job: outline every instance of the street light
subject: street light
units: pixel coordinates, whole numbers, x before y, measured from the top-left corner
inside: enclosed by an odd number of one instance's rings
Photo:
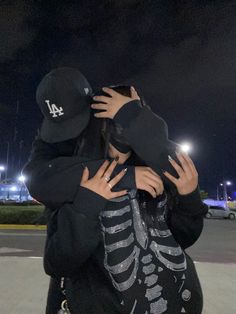
[[[2,172],[5,171],[5,167],[2,165],[0,165],[0,182],[2,178]]]
[[[18,177],[18,181],[19,181],[23,183],[25,183],[26,179],[26,177],[22,175]]]
[[[192,147],[191,143],[187,142],[183,142],[181,145],[180,143],[180,147],[182,151],[188,154],[189,153],[192,151]]]
[[[26,177],[22,175],[18,177],[18,181],[21,183],[20,188],[20,199],[19,199],[21,203],[22,199],[22,191],[24,186],[25,180],[26,182]]]
[[[219,185],[223,187],[224,200],[227,202],[228,201],[227,186],[231,186],[232,184],[232,182],[230,181],[223,181],[223,183],[219,183],[221,184]]]

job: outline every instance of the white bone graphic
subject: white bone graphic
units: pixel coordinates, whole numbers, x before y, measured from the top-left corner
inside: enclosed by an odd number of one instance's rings
[[[185,275],[181,277],[177,276],[178,273],[182,274],[187,268],[186,258],[184,253],[180,247],[174,240],[167,243],[173,243],[173,246],[167,246],[162,244],[173,235],[166,225],[166,229],[148,228],[141,217],[139,204],[135,197],[135,192],[131,191],[129,195],[130,199],[130,206],[126,206],[117,210],[113,210],[103,211],[100,215],[100,220],[103,233],[105,253],[104,265],[112,281],[112,284],[121,295],[122,300],[120,304],[125,305],[127,301],[126,297],[128,290],[144,284],[144,290],[143,301],[136,297],[130,305],[130,314],[158,314],[165,313],[168,309],[168,301],[164,299],[162,295],[163,287],[158,284],[159,275],[164,266],[173,272],[173,280],[179,288],[178,293],[182,294],[182,300],[186,301],[191,298],[191,292],[185,289],[183,293],[185,279]],[[114,200],[115,203],[125,200],[127,196]],[[145,310],[140,311],[142,307],[142,303],[148,304]],[[178,257],[178,263],[173,261],[172,257]],[[159,220],[165,223],[164,214]],[[119,223],[113,223],[119,219]],[[122,236],[118,237],[119,233]],[[162,206],[166,205],[162,203]]]

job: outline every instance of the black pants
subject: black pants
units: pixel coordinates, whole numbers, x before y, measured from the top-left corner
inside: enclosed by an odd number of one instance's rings
[[[46,309],[46,314],[57,314],[61,307],[61,303],[65,298],[65,297],[62,293],[60,287],[60,281],[54,278],[51,278],[50,281],[48,293]]]

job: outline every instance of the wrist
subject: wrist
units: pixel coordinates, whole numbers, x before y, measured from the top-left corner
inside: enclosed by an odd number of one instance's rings
[[[130,122],[134,120],[139,114],[142,107],[141,108],[141,104],[139,100],[132,100],[122,105],[116,113],[113,118],[116,123],[121,125],[124,128],[129,126]]]
[[[204,204],[201,199],[199,187],[197,186],[195,190],[190,193],[184,195],[180,195],[180,193],[178,197],[179,201],[179,205],[178,207],[180,211],[185,213],[187,215],[195,215],[205,213],[205,208]]]

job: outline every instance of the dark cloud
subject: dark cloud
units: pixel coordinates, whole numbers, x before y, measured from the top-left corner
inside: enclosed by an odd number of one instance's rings
[[[3,65],[0,84],[1,102],[14,111],[17,99],[20,104],[19,131],[18,135],[19,139],[25,138],[25,142],[31,141],[41,117],[34,98],[35,89],[42,76],[55,67],[67,65],[80,68],[95,88],[107,84],[125,82],[136,85],[156,112],[161,114],[168,121],[171,137],[178,141],[187,137],[195,142],[197,147],[195,152],[206,187],[213,181],[221,180],[223,173],[229,177],[236,165],[234,156],[236,147],[234,131],[235,104],[236,44],[236,10],[235,1],[170,1],[164,0],[128,1],[113,1],[109,0],[97,1],[67,1],[63,3],[54,1],[33,1],[1,2],[2,28],[0,57]],[[214,165],[207,166],[207,162],[214,159]]]
[[[27,24],[27,20],[32,14],[32,1],[27,2],[23,1],[9,2],[11,3],[2,1],[0,8],[0,21],[1,37],[1,41],[0,58],[1,62],[14,58],[17,51],[26,47],[31,43],[35,35],[34,31],[30,30]]]

